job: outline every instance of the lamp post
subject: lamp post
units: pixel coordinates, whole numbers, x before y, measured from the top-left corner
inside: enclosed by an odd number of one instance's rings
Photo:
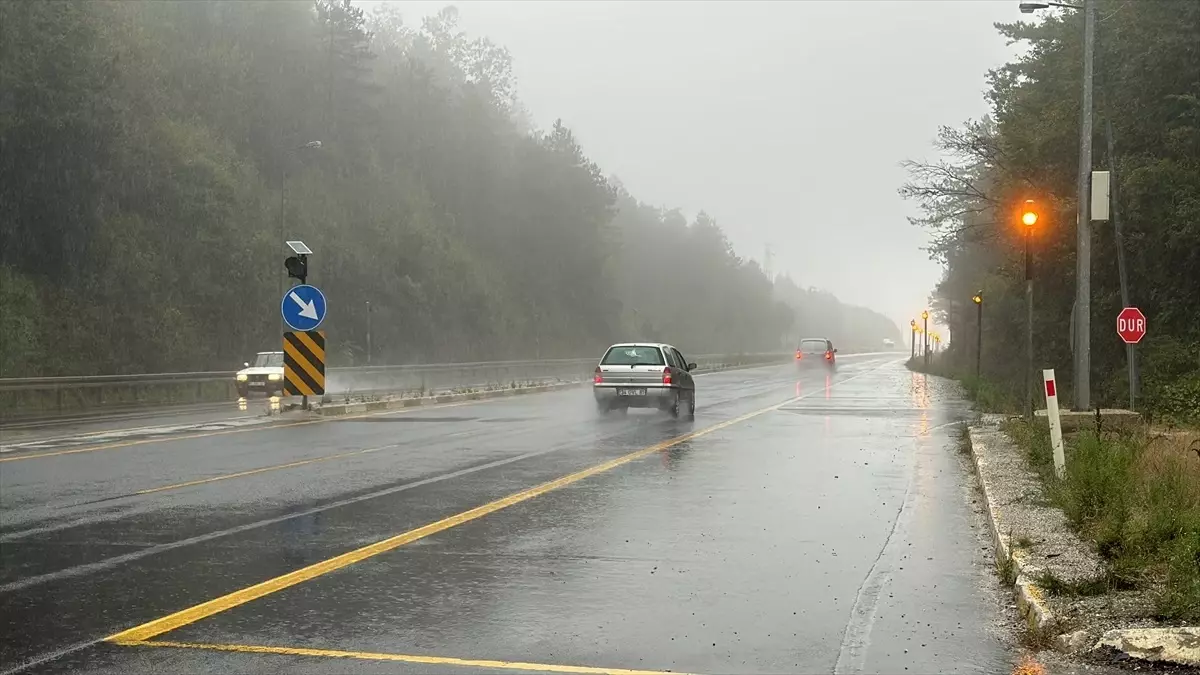
[[[977,308],[977,347],[976,352],[977,360],[976,374],[977,382],[981,377],[982,332],[983,296],[983,291],[979,289],[972,299]]]
[[[1074,323],[1074,409],[1079,412],[1090,408],[1090,285],[1091,233],[1089,183],[1092,159],[1093,90],[1093,71],[1095,32],[1095,0],[1082,0],[1082,4],[1054,2],[1022,2],[1019,6],[1021,13],[1029,13],[1052,6],[1084,11],[1084,18],[1082,98],[1080,120],[1080,147],[1077,180],[1077,280]]]
[[[930,358],[929,353],[929,343],[928,322],[929,312],[925,309],[921,314],[923,321],[923,349],[925,366],[928,366]]]
[[[910,322],[910,343],[911,347],[910,352],[910,361],[915,359],[916,353],[915,349],[916,345],[915,343],[917,332],[917,325],[915,319],[911,319]]]
[[[1025,257],[1025,290],[1027,310],[1026,352],[1025,385],[1025,416],[1032,421],[1033,391],[1033,287],[1031,246],[1030,242],[1033,229],[1039,219],[1037,207],[1033,200],[1026,200],[1021,216],[1021,222],[1024,227]]]

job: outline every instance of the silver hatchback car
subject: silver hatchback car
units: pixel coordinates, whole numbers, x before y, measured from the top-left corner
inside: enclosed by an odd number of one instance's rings
[[[657,408],[675,417],[686,414],[689,419],[695,416],[695,384],[692,372],[697,365],[690,362],[672,345],[660,343],[619,343],[609,348],[594,371],[593,392],[599,411],[603,413],[616,410],[623,412],[631,408]]]

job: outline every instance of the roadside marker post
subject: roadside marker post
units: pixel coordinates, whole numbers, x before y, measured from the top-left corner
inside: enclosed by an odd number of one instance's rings
[[[1047,406],[1047,416],[1049,423],[1055,471],[1056,475],[1060,480],[1065,478],[1065,458],[1055,377],[1053,369],[1043,369],[1044,384]]]

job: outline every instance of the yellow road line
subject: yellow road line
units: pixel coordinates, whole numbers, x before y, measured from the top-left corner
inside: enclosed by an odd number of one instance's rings
[[[692,439],[707,435],[774,410],[795,400],[794,398],[721,423],[656,444],[449,517],[222,596],[107,637],[110,642],[144,641],[295,585],[321,576],[410,543],[607,471]]]
[[[104,640],[119,643],[142,642],[303,582],[316,578],[437,533],[629,463],[696,438],[710,434],[783,407],[817,393],[813,391],[703,429],[685,434],[491,502],[415,529],[227,594],[109,636]],[[836,384],[848,382],[873,373],[886,365],[840,380]]]
[[[397,447],[397,443],[390,445],[344,452],[259,468],[194,480],[136,491],[132,495],[144,495],[209,483],[301,466],[353,456],[367,454],[390,448]]]
[[[242,433],[357,419],[385,415],[390,415],[433,410],[493,402],[506,399],[500,397],[490,399],[478,399],[434,405],[426,405],[348,415],[342,415],[319,419],[284,422],[273,424],[265,424],[215,431],[156,438],[142,439],[38,453],[21,454],[5,457],[0,456],[0,463],[101,451],[157,443],[162,443]],[[103,433],[115,433],[152,428],[154,427],[141,427],[131,430],[118,430]]]
[[[668,675],[668,671],[639,670],[507,661],[383,653],[253,645],[195,643],[164,641],[122,641],[118,644],[132,646],[205,650],[242,653],[286,655],[400,662],[433,665],[559,673],[598,675]]]

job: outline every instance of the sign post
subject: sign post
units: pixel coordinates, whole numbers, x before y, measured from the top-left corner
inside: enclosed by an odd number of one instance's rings
[[[1135,346],[1145,337],[1147,330],[1147,319],[1138,307],[1125,307],[1117,316],[1117,332],[1127,346],[1128,353],[1129,387],[1129,410],[1135,410],[1136,386],[1137,386],[1134,354]]]
[[[1043,370],[1044,387],[1047,405],[1047,416],[1049,423],[1055,473],[1060,480],[1065,478],[1065,459],[1055,377],[1053,368]]]

